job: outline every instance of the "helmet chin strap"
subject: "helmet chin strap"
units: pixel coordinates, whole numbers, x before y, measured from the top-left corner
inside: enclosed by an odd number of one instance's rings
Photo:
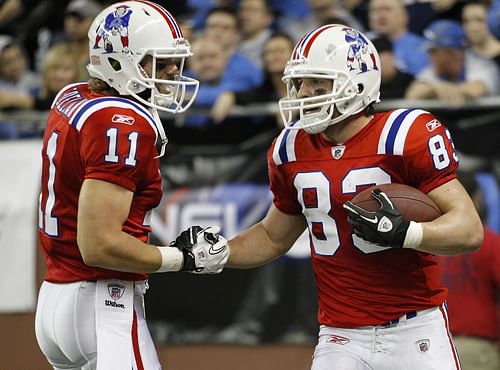
[[[304,129],[308,134],[316,134],[324,131],[329,125],[329,114],[326,112],[321,112],[314,115],[314,117],[305,117],[299,121],[300,123],[305,126]]]
[[[168,138],[167,138],[160,118],[157,109],[151,109],[151,112],[155,121],[156,127],[158,131],[158,133],[160,137],[161,143],[161,147],[159,155],[154,158],[161,158],[165,153],[165,149],[168,142]]]
[[[334,104],[326,105],[321,108],[320,112],[312,114],[308,116],[306,115],[301,118],[298,123],[308,134],[317,134],[323,132],[331,123],[333,113],[334,109]]]

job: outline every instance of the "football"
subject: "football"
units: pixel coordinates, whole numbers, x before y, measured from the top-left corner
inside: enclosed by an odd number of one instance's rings
[[[403,217],[409,220],[421,222],[431,221],[443,214],[433,200],[424,193],[417,189],[407,185],[395,183],[373,186],[364,190],[356,195],[351,202],[368,211],[375,211],[380,208],[380,204],[376,199],[372,197],[372,190],[378,188],[384,192],[398,209]]]

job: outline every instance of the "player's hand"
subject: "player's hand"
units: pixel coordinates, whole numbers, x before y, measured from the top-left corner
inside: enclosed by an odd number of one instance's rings
[[[194,273],[205,274],[217,273],[221,272],[229,256],[229,250],[227,240],[217,233],[221,230],[217,227],[209,227],[204,229],[199,226],[193,226],[182,232],[172,244],[183,252],[184,258],[184,263],[181,271],[186,271]]]
[[[348,211],[348,220],[357,236],[369,242],[390,247],[403,247],[410,222],[402,217],[399,211],[394,205],[386,194],[377,188],[373,190],[372,195],[381,205],[380,209],[374,212],[368,211],[348,201],[342,206]]]

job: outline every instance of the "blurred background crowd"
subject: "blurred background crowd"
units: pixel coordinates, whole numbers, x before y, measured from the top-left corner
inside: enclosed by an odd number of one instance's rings
[[[416,107],[431,111],[449,127],[460,155],[462,170],[474,174],[482,191],[485,224],[493,231],[500,231],[500,203],[497,184],[500,172],[500,0],[483,1],[435,0],[177,0],[158,2],[174,14],[193,48],[194,56],[188,59],[187,73],[200,81],[199,93],[192,111],[175,118],[161,116],[170,142],[167,155],[162,161],[162,173],[169,188],[212,186],[222,183],[267,183],[265,155],[267,148],[282,126],[276,101],[287,93],[281,80],[282,72],[296,42],[306,33],[322,24],[339,23],[354,27],[366,33],[373,41],[380,54],[382,66],[381,101],[385,108]],[[79,0],[0,0],[0,140],[40,138],[44,129],[43,113],[48,110],[55,95],[66,84],[87,80],[88,46],[87,32],[92,21],[102,8],[117,1]],[[246,288],[234,301],[233,315],[220,320],[218,327],[190,333],[187,324],[182,327],[182,308],[170,306],[152,293],[149,298],[157,301],[151,314],[158,324],[154,331],[159,341],[212,340],[222,342],[254,343],[278,335],[269,330],[274,307],[280,302],[295,308],[282,324],[281,340],[303,343],[314,342],[316,327],[313,277],[307,257],[288,264],[278,262],[245,277],[233,272]],[[487,314],[491,330],[467,333],[468,327],[477,327],[477,322],[458,328],[457,335],[487,337],[488,342],[499,340],[498,307]],[[486,263],[499,261],[499,238],[491,255],[475,267],[472,260],[446,264],[463,277],[485,268]],[[498,272],[480,278],[487,290],[478,303],[489,299],[494,308],[499,282]],[[194,290],[201,289],[184,277],[170,276],[162,283],[175,290],[179,281]],[[173,313],[175,324],[166,325],[163,315]],[[295,279],[292,291],[284,290]]]
[[[382,99],[436,99],[449,106],[458,107],[468,100],[480,97],[499,95],[500,31],[500,2],[444,0],[425,1],[375,0],[178,0],[163,3],[179,20],[185,36],[193,44],[194,56],[189,60],[188,73],[201,81],[201,89],[195,105],[205,113],[187,118],[182,124],[188,127],[200,127],[220,124],[229,119],[235,107],[255,103],[274,102],[285,94],[281,73],[294,45],[302,35],[323,24],[342,23],[362,30],[373,40],[382,57]],[[66,84],[87,79],[88,45],[87,32],[92,20],[103,7],[114,2],[102,0],[41,0],[2,0],[0,4],[0,109],[4,111],[24,109],[47,111],[56,92]],[[0,125],[0,138],[18,138],[37,134],[10,124]]]

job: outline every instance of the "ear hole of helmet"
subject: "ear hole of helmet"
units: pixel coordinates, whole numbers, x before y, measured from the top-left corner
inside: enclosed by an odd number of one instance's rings
[[[357,91],[358,89],[357,94],[359,95],[363,93],[364,89],[364,85],[360,83],[357,86]]]
[[[121,70],[122,69],[121,64],[119,61],[113,58],[109,57],[108,60],[113,70],[117,72]]]

